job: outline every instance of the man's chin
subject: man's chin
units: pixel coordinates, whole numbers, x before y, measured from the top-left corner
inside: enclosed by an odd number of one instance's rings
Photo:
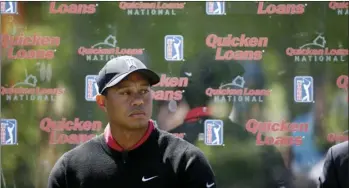
[[[150,120],[144,119],[133,119],[129,121],[128,127],[131,129],[142,129],[148,127],[148,121]]]

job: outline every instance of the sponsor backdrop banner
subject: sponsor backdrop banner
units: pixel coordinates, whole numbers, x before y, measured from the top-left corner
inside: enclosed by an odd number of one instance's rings
[[[46,188],[47,177],[56,160],[65,152],[89,140],[102,133],[107,123],[104,113],[96,104],[97,87],[96,78],[101,67],[109,60],[122,55],[129,55],[137,57],[161,76],[160,82],[153,86],[151,93],[154,101],[153,121],[158,128],[165,130],[200,147],[209,159],[216,174],[218,187],[263,187],[266,180],[258,170],[263,166],[254,152],[273,148],[281,154],[283,162],[296,179],[296,186],[315,184],[320,173],[326,151],[330,146],[348,139],[348,2],[139,2],[21,2],[1,1],[1,174],[1,186],[8,188]],[[273,152],[262,152],[264,157],[273,158]],[[275,170],[271,163],[268,168]]]

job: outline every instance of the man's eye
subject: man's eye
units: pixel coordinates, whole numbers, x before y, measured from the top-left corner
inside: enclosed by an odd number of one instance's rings
[[[124,91],[126,92],[122,92],[119,94],[124,95],[130,95],[130,92]]]
[[[143,89],[145,90],[141,90],[141,94],[145,94],[149,92],[147,89]]]

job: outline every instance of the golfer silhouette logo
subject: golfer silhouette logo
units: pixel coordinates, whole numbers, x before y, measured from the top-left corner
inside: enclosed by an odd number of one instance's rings
[[[205,144],[211,146],[219,146],[223,145],[223,121],[221,120],[211,119],[207,119],[204,124],[205,128],[205,136],[204,134],[205,140]]]
[[[170,61],[182,61],[184,60],[183,53],[183,43],[184,41],[183,36],[179,35],[169,35],[165,36],[165,47],[164,45],[165,51],[165,60]]]
[[[96,80],[98,76],[99,75],[87,75],[85,78],[85,100],[88,101],[96,101],[96,97],[98,93],[98,88]]]
[[[310,76],[296,76],[294,79],[294,98],[295,102],[300,103],[311,103],[314,101],[313,96],[313,78]]]
[[[14,119],[1,119],[1,144],[4,145],[16,145],[17,143],[17,121]]]
[[[221,1],[208,1],[210,2],[206,2],[206,14],[209,15],[224,15],[226,14],[225,7],[225,2]]]
[[[11,1],[2,1],[0,5],[1,10],[1,14],[18,14],[17,7],[17,2]]]

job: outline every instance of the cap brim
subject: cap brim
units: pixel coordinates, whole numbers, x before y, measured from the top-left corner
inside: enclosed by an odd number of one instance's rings
[[[125,78],[132,73],[137,72],[143,75],[145,79],[146,79],[150,82],[149,83],[151,86],[156,84],[160,81],[160,77],[154,72],[148,69],[135,69],[133,70],[128,72],[120,75],[116,75],[116,76],[112,78],[110,82],[106,84],[106,86],[102,89],[101,93],[102,93],[106,90],[105,89],[112,87],[116,85]]]

